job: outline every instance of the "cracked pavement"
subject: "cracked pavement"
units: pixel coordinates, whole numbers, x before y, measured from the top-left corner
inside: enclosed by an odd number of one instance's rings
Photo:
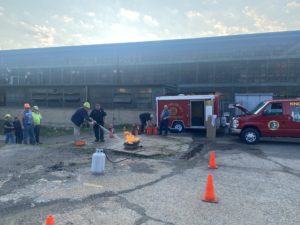
[[[91,225],[96,224],[127,225],[156,225],[243,224],[300,224],[300,154],[299,143],[291,142],[273,142],[263,141],[259,145],[251,146],[246,145],[231,137],[225,137],[214,139],[207,139],[200,137],[196,137],[192,140],[175,135],[164,140],[163,147],[168,141],[172,142],[172,150],[177,154],[148,158],[134,156],[118,164],[113,164],[107,161],[105,175],[95,176],[90,173],[90,157],[94,150],[77,150],[62,144],[55,146],[1,146],[0,151],[0,225],[29,225],[42,224],[48,214],[54,214],[57,225]],[[201,198],[204,192],[207,175],[210,171],[213,175],[216,194],[219,199],[219,204],[202,203]],[[211,148],[215,150],[217,163],[219,168],[215,170],[208,170],[207,165]],[[154,151],[163,151],[159,139],[147,140],[151,145]],[[126,156],[109,152],[110,156],[115,159],[121,159]],[[187,146],[190,151],[184,152],[182,146]]]

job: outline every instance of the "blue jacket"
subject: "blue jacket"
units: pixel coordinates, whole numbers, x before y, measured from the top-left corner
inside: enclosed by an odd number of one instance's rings
[[[23,126],[32,126],[33,124],[33,119],[31,110],[25,110],[23,113]]]
[[[81,126],[83,124],[84,120],[90,121],[88,114],[88,112],[82,107],[80,108],[72,115],[71,120],[76,126]]]
[[[170,114],[170,112],[171,111],[167,110],[164,109],[161,114],[161,120],[165,120],[169,118]]]

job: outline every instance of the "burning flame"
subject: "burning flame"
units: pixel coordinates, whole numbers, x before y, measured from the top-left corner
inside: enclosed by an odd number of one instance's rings
[[[127,132],[124,132],[125,143],[129,144],[133,144],[139,142],[140,140],[140,138],[136,137],[129,132],[125,131]]]

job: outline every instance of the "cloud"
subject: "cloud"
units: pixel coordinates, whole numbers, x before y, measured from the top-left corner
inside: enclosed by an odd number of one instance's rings
[[[143,17],[143,21],[148,25],[150,26],[157,27],[159,26],[159,22],[157,20],[152,17],[148,15],[144,15]]]
[[[96,13],[94,12],[87,12],[87,15],[91,17],[95,17],[96,15]]]
[[[35,25],[32,27],[33,37],[44,47],[52,46],[54,43],[54,36],[56,32],[55,28],[51,27],[47,27],[43,25]]]
[[[249,33],[249,32],[248,28],[236,26],[228,26],[223,23],[224,22],[216,21],[213,26],[214,30],[217,35],[227,35],[236,34],[245,33]]]
[[[202,14],[200,12],[196,11],[188,11],[186,14],[186,16],[190,19],[196,17],[202,17]]]
[[[100,41],[107,43],[116,43],[129,42],[144,41],[157,40],[161,39],[158,34],[149,32],[148,30],[140,29],[136,27],[126,25],[118,23],[115,23],[110,26],[111,31],[110,29],[108,32],[109,36],[102,38],[102,40]]]
[[[35,24],[33,25],[29,23],[27,23],[23,21],[19,21],[19,23],[25,30],[24,36],[27,38],[34,39],[38,42],[36,47],[46,47],[53,46],[54,44],[56,32],[56,29],[53,27],[49,25],[48,26],[44,25]]]
[[[62,16],[58,15],[55,15],[51,17],[54,17],[52,18],[59,20],[60,22],[69,23],[73,22],[74,20],[74,18],[67,15],[60,15]]]
[[[291,1],[293,2],[288,2],[286,6],[288,6],[286,7],[292,9],[299,8],[300,8],[300,3],[299,3],[295,1]]]
[[[159,26],[159,22],[154,18],[149,15],[143,15],[140,13],[136,11],[129,10],[127,9],[121,8],[119,12],[119,16],[124,18],[130,21],[135,22],[139,21],[141,19],[144,23],[148,25],[148,26],[157,27]]]
[[[205,31],[195,32],[193,36],[212,36],[229,35],[245,33],[249,33],[251,31],[247,28],[242,26],[232,26],[224,24],[223,22],[215,19],[205,19],[204,22],[208,28]]]
[[[81,20],[79,22],[80,28],[89,29],[94,29],[95,27],[93,24],[85,22]]]
[[[121,8],[119,13],[119,17],[120,16],[127,19],[131,21],[138,21],[140,16],[140,13],[136,11],[129,10],[122,8]]]
[[[5,8],[4,10],[4,8],[0,6],[0,15],[1,17],[4,13]]]
[[[179,10],[175,8],[166,7],[166,10],[170,12],[170,13],[175,15],[176,14],[180,11]]]
[[[272,20],[267,18],[263,15],[259,15],[253,10],[252,10],[247,6],[246,6],[243,11],[243,14],[247,16],[253,20],[254,22],[254,24],[253,24],[256,29],[256,31],[261,32],[267,32],[280,31],[284,30],[284,24],[277,21],[276,20]]]

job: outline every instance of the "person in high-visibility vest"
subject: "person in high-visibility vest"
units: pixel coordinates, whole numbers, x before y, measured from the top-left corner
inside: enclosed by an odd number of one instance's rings
[[[40,141],[40,128],[42,117],[41,112],[40,114],[39,107],[37,106],[33,106],[32,110],[32,114],[34,125],[34,131],[36,142],[37,144],[41,144]]]

